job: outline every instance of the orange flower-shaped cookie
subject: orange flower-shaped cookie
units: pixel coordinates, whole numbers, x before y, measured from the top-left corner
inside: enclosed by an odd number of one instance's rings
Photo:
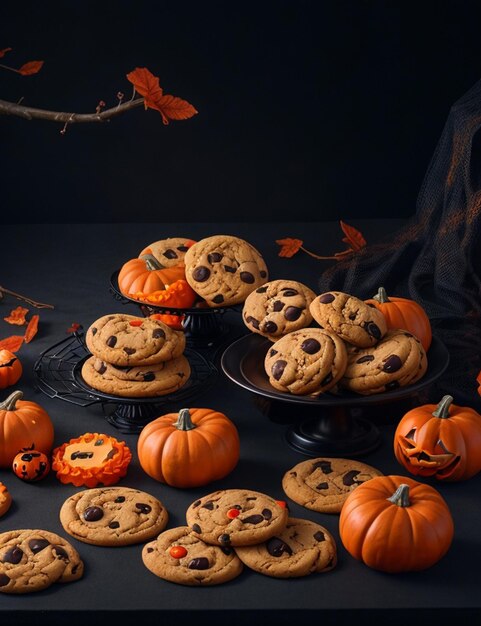
[[[76,486],[94,487],[100,484],[107,486],[117,483],[122,477],[126,475],[128,466],[132,458],[131,452],[127,445],[108,435],[96,433],[86,433],[54,449],[52,456],[52,468],[56,473],[57,478],[64,484],[70,483]]]

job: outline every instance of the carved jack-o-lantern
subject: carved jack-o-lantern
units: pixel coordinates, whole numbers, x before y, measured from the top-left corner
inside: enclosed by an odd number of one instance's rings
[[[481,416],[471,407],[460,407],[453,404],[453,397],[446,394],[438,405],[430,404],[415,408],[404,415],[397,427],[394,437],[394,450],[396,458],[411,474],[428,477],[433,476],[438,479],[451,482],[465,480],[481,471]]]
[[[32,449],[24,449],[15,456],[12,465],[13,471],[18,478],[27,482],[34,482],[42,479],[50,472],[50,463],[47,455],[40,451]]]

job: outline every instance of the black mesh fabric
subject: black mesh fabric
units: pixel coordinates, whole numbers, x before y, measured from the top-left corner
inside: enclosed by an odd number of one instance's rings
[[[476,377],[481,367],[481,86],[481,79],[451,107],[446,123],[421,187],[414,215],[405,226],[388,239],[365,248],[353,258],[339,262],[321,275],[319,282],[320,292],[336,290],[354,294],[363,299],[371,298],[382,285],[388,294],[413,299],[423,306],[431,320],[434,334],[445,344],[450,354],[450,364],[444,375],[437,381],[435,402],[440,392],[452,394],[456,404],[464,404],[480,410],[481,404]],[[385,206],[389,209],[388,198]]]

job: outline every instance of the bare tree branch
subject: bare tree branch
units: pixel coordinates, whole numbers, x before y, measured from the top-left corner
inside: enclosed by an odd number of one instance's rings
[[[98,113],[83,114],[77,113],[58,112],[24,106],[16,103],[0,100],[0,115],[12,115],[20,117],[27,120],[37,119],[41,119],[55,122],[72,124],[73,123],[104,122],[113,117],[144,104],[144,98],[137,98]]]

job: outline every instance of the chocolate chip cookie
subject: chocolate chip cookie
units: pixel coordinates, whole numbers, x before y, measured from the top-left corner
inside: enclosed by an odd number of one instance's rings
[[[190,239],[182,237],[176,237],[158,240],[152,243],[143,249],[139,254],[139,258],[146,254],[152,254],[163,267],[172,267],[178,265],[184,261],[185,254],[194,241]]]
[[[0,517],[4,515],[9,509],[12,503],[12,499],[10,494],[6,486],[0,481]]]
[[[110,314],[97,319],[89,328],[86,334],[86,344],[89,351],[98,358],[111,364],[122,366],[151,365],[179,357],[184,351],[186,343],[185,337],[183,332],[173,330],[158,319],[138,317],[126,314]]]
[[[84,568],[83,563],[78,553],[69,542],[53,532],[37,529],[22,529],[8,531],[0,534],[0,592],[12,594],[20,594],[42,590],[57,582],[69,582],[77,580],[82,577]]]
[[[260,544],[252,546],[237,547],[236,552],[242,562],[250,568],[262,574],[277,578],[285,578],[300,577],[315,573],[327,572],[337,565],[337,552],[335,540],[326,528],[309,520],[294,518],[288,518],[287,524],[284,530],[277,535]]]
[[[384,315],[378,310],[356,297],[346,293],[335,291],[319,294],[310,305],[310,311],[314,319],[320,326],[335,333],[345,341],[359,347],[367,347],[375,345],[385,334],[387,330],[387,325]]]
[[[102,546],[123,546],[147,541],[158,535],[166,527],[168,520],[168,512],[160,501],[150,494],[134,489],[122,487],[88,489],[74,494],[65,501],[60,510],[60,521],[66,532],[78,540],[90,544]]]
[[[175,392],[183,386],[189,379],[191,372],[189,361],[182,355],[174,359],[149,366],[124,367],[112,365],[96,357],[90,357],[84,363],[81,370],[82,377],[88,385],[102,392],[123,397],[150,397],[161,396]]]
[[[208,544],[227,547],[231,546],[250,545],[260,543],[281,532],[287,523],[288,512],[286,508],[269,496],[259,492],[243,489],[228,489],[214,492],[199,499],[192,503],[187,510],[186,515],[187,522],[193,534]]]
[[[379,470],[359,461],[339,458],[314,458],[299,463],[285,473],[282,482],[282,486],[287,496],[297,503],[309,509],[323,513],[338,513],[350,493],[359,485],[376,476],[383,475]]]
[[[351,346],[348,350],[348,364],[343,377],[339,383],[341,387],[362,395],[369,395],[385,392],[411,384],[418,380],[425,374],[427,367],[427,355],[419,339],[414,335],[402,329],[389,330],[381,341],[375,347],[362,349]]]
[[[208,545],[192,533],[189,527],[184,526],[167,530],[162,533],[153,541],[145,545],[142,551],[142,558],[145,566],[158,577],[179,584],[194,586],[208,586],[224,583],[233,579],[239,575],[243,569],[242,563],[232,548]]]
[[[262,255],[250,244],[246,241],[237,237],[226,235],[216,235],[201,240],[190,247],[184,258],[186,269],[186,279],[195,292],[203,298],[209,306],[216,307],[228,306],[244,302],[249,294],[268,280],[268,271]]]
[[[326,330],[317,328],[305,328],[288,334],[276,341],[268,351],[265,358],[264,367],[270,383],[276,389],[298,395],[319,394],[324,392],[335,386],[343,375],[347,364],[347,355],[345,343],[336,334]]]
[[[274,280],[259,287],[248,295],[244,304],[242,316],[245,324],[252,331],[275,341],[288,333],[309,326],[313,318],[308,308],[317,295],[311,289],[298,281],[288,280]]]

